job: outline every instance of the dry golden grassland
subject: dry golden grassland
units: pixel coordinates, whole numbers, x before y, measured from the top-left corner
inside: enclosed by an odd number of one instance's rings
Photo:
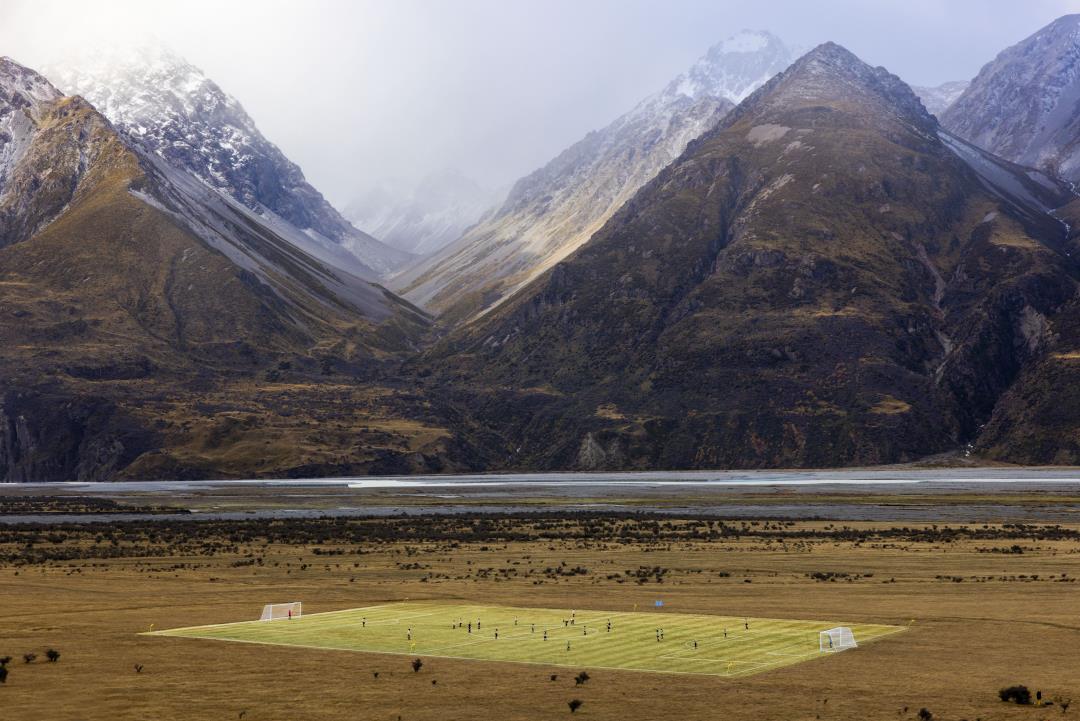
[[[1059,700],[1080,698],[1080,582],[1080,527],[979,525],[899,528],[891,524],[740,522],[537,515],[515,518],[426,518],[342,521],[130,523],[28,530],[0,528],[0,656],[13,655],[0,695],[4,718],[93,719],[546,719],[567,717],[572,698],[585,702],[574,716],[596,719],[915,719],[924,707],[937,719],[1067,719],[1080,713],[1080,706],[1065,711]],[[589,681],[576,685],[576,668],[429,657],[415,673],[407,656],[233,643],[143,635],[148,630],[256,619],[264,603],[301,600],[306,614],[405,600],[626,612],[659,599],[665,600],[665,613],[846,620],[853,624],[909,625],[907,631],[843,653],[742,678],[589,669]],[[1060,702],[1044,708],[1020,707],[998,701],[998,688],[1020,682]],[[49,647],[62,653],[56,664],[44,659]],[[39,656],[29,665],[21,657],[29,651]]]

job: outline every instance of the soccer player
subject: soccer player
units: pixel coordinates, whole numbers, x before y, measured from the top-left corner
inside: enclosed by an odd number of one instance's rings
[[[362,620],[362,627],[366,627],[366,617],[363,617]]]
[[[611,631],[611,622],[610,618],[607,622],[607,632],[610,633]]]
[[[696,639],[693,642],[693,647],[696,651],[698,647],[698,643]]]
[[[531,633],[535,633],[535,624],[531,624]]]
[[[292,611],[290,608],[288,611],[288,619],[291,620],[292,616]]]
[[[495,641],[496,640],[498,640],[499,634],[498,630],[496,627],[494,634]]]
[[[571,649],[571,646],[570,641],[567,641],[566,650],[568,653]]]
[[[468,633],[471,634],[472,630],[472,624],[470,621],[468,624]]]
[[[728,636],[728,632],[726,628],[724,630],[724,637],[726,640]]]
[[[412,639],[412,633],[411,628],[407,628],[407,640],[411,641]]]
[[[543,633],[543,639],[544,641],[548,640],[548,633],[546,629],[545,629]]]
[[[744,629],[748,631],[749,627],[748,619],[744,619]]]

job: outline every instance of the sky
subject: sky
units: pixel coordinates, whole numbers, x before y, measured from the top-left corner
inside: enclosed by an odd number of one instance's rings
[[[379,182],[414,183],[426,175],[453,168],[491,189],[504,187],[543,164],[591,130],[601,128],[686,69],[713,44],[744,28],[770,30],[791,47],[805,51],[826,40],[838,42],[871,64],[884,66],[913,85],[931,85],[971,77],[999,52],[1063,14],[1080,11],[1080,0],[653,0],[83,0],[0,0],[0,53],[31,67],[47,65],[83,46],[143,43],[155,37],[196,65],[241,102],[265,135],[302,167],[311,182],[339,207]]]

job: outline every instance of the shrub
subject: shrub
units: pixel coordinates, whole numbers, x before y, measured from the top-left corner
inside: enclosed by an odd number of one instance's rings
[[[414,671],[415,672],[419,672],[423,665],[422,659],[417,658],[412,661],[411,665]]]
[[[573,699],[567,703],[571,712],[572,713],[576,712],[583,704],[584,702],[578,699]]]
[[[582,685],[591,678],[584,670],[575,677],[575,681],[576,685]]]
[[[554,682],[555,681],[557,680],[558,676],[557,674],[551,674],[550,677],[550,681]]]
[[[926,708],[921,708],[917,716],[921,721],[932,721],[934,715]]]
[[[27,653],[23,655],[24,663],[29,664],[33,662],[37,657],[36,653]]]
[[[47,649],[46,656],[48,661],[54,663],[58,661],[60,657],[60,652],[54,649]]]
[[[8,673],[6,666],[0,666],[0,684],[5,683]]]
[[[142,664],[134,664],[134,668],[136,672],[137,673],[141,673],[144,667]]]
[[[5,666],[12,660],[12,656],[3,656],[5,657],[0,657],[0,667],[4,667]]]
[[[1020,685],[1014,685],[999,690],[999,698],[1004,702],[1011,702],[1020,705],[1031,705],[1031,692],[1026,686]]]

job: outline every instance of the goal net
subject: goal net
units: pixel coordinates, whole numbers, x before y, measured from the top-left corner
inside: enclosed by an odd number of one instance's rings
[[[261,614],[260,621],[268,621],[282,619],[300,618],[302,614],[301,602],[289,602],[291,603],[271,604],[265,605]]]
[[[822,652],[835,652],[857,647],[857,645],[852,631],[849,627],[837,627],[819,632],[819,650]]]

